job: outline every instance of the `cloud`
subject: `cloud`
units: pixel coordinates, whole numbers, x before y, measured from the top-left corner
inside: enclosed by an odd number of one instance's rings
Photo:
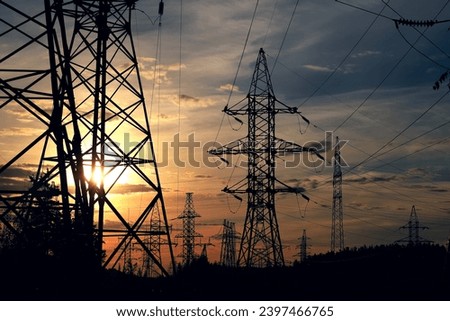
[[[36,120],[36,118],[28,112],[22,109],[16,108],[12,109],[6,109],[5,112],[13,116],[14,116],[15,119],[20,122],[28,123],[32,122]]]
[[[415,167],[414,168],[410,168],[405,170],[404,175],[409,177],[411,179],[419,179],[430,178],[434,175],[428,170],[423,168]]]
[[[233,85],[229,83],[222,85],[219,88],[220,91],[225,92],[227,93],[231,91],[239,93],[241,92],[240,88],[236,85],[235,84],[233,88]]]
[[[177,104],[181,103],[183,107],[194,108],[204,108],[209,107],[215,104],[216,102],[214,99],[210,98],[199,98],[192,96],[184,94],[182,94],[178,96],[172,95],[171,100],[174,105],[179,105]]]
[[[317,188],[319,183],[320,182],[316,179],[304,178],[306,179],[291,178],[283,181],[287,184],[292,184],[297,187],[301,186],[305,188],[305,191]]]
[[[32,113],[28,111],[20,105],[15,101],[9,101],[8,103],[2,110],[5,114],[10,115],[15,118],[13,119],[22,123],[27,123],[34,122],[38,119]],[[49,100],[34,99],[33,102],[40,110],[50,116],[53,111],[53,103]],[[32,110],[41,117],[45,119],[45,116],[42,116],[41,112],[32,106],[25,104]]]
[[[122,222],[116,221],[114,221],[106,219],[104,222],[104,228],[107,229],[115,229],[124,230],[125,232],[125,228]]]
[[[18,165],[13,165],[4,170],[0,176],[0,189],[17,190],[25,188],[30,187],[30,176],[35,176],[36,174],[37,165],[29,164],[16,164]]]
[[[329,73],[334,72],[334,69],[328,67],[316,65],[308,64],[302,66],[304,68],[311,71],[318,72]],[[357,66],[354,64],[346,63],[341,66],[341,67],[337,69],[337,71],[343,74],[350,74],[355,72]]]
[[[166,64],[168,65],[160,64],[154,65],[146,64],[144,59],[144,63],[139,64],[140,75],[145,79],[155,81],[155,85],[163,85],[161,84],[169,85],[173,83],[170,73],[177,72],[181,70],[186,68],[186,64]],[[149,63],[151,58],[147,58]]]
[[[355,208],[360,210],[369,211],[379,210],[385,208],[382,206],[373,206],[369,204],[360,202],[358,202],[352,201],[354,202],[350,202],[348,205],[349,208]]]
[[[10,128],[6,128],[0,129],[0,136],[3,137],[7,137],[26,136],[36,136],[42,133],[44,131],[41,129],[25,127],[8,127]]]
[[[200,100],[197,98],[190,96],[182,94],[181,93],[180,98],[181,100],[185,102],[186,102],[190,103],[188,102],[198,103]]]
[[[37,165],[25,164],[19,164],[17,165],[13,165],[9,167],[5,170],[2,173],[1,177],[18,178],[23,178],[23,177],[27,178],[32,175],[34,175],[36,171]]]
[[[154,191],[153,190],[150,186],[143,184],[116,184],[113,188],[110,193],[113,194],[124,194],[141,193],[150,191]]]
[[[372,174],[374,175],[357,176],[353,175],[349,177],[345,177],[343,181],[345,182],[343,183],[351,183],[368,184],[375,183],[390,182],[398,180],[400,178],[396,175],[392,175]]]
[[[312,71],[325,72],[331,72],[334,70],[327,67],[315,65],[307,64],[302,66],[304,67],[304,68]]]
[[[381,51],[365,50],[354,54],[350,57],[355,58],[361,58],[369,56],[380,55],[382,54]]]
[[[209,175],[196,175],[193,177],[198,178],[206,179],[212,178],[215,176]]]

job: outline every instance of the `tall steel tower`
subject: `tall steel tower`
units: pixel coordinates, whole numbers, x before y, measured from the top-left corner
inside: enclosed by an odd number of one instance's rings
[[[182,220],[183,224],[183,228],[182,232],[174,237],[182,239],[182,252],[180,256],[182,257],[182,265],[185,266],[190,264],[195,258],[195,238],[201,237],[203,236],[195,231],[195,219],[201,216],[196,213],[193,202],[193,193],[189,191],[186,195],[185,207],[183,211],[177,218]]]
[[[225,187],[223,191],[232,194],[247,194],[247,210],[238,258],[238,265],[247,267],[256,266],[284,266],[284,259],[275,206],[275,193],[280,192],[287,192],[300,193],[301,189],[290,187],[276,180],[275,171],[276,157],[285,153],[295,153],[307,151],[312,151],[293,143],[277,138],[275,134],[275,115],[280,114],[299,114],[297,107],[290,107],[277,100],[274,93],[264,50],[260,49],[257,59],[248,95],[246,104],[242,105],[240,103],[231,107],[226,106],[223,112],[234,117],[247,115],[248,132],[247,137],[241,138],[222,147],[211,150],[212,155],[243,154],[247,156],[247,164],[248,172],[247,177],[231,187]],[[276,187],[276,183],[281,184],[281,188]]]
[[[165,207],[156,160],[131,27],[131,15],[137,0],[43,0],[44,8],[29,12],[37,7],[35,3],[16,1],[0,1],[2,15],[0,35],[5,49],[0,52],[0,107],[3,119],[11,119],[11,115],[18,115],[33,127],[27,131],[18,124],[23,139],[10,138],[13,152],[3,153],[3,158],[8,158],[0,168],[0,221],[24,248],[32,246],[42,231],[42,225],[36,224],[36,209],[44,191],[48,194],[47,186],[53,184],[57,191],[51,198],[56,200],[51,213],[57,212],[56,218],[46,218],[52,221],[50,233],[53,239],[47,250],[55,254],[79,261],[88,261],[98,266],[113,267],[127,244],[135,244],[148,255],[162,275],[168,275],[166,267],[174,262]],[[157,257],[143,240],[148,233],[142,228],[148,224],[152,208],[159,206],[163,219],[162,235],[168,242],[168,263]],[[129,199],[138,189],[140,204],[136,205]],[[115,244],[111,240],[118,236],[120,240]],[[34,177],[27,183],[27,176]],[[14,183],[10,179],[12,174],[15,178]]]
[[[414,204],[411,209],[410,217],[408,223],[400,228],[401,229],[408,229],[408,236],[399,240],[396,241],[396,243],[406,243],[409,245],[419,245],[423,243],[431,243],[433,242],[424,238],[419,235],[419,230],[423,230],[428,229],[428,227],[420,225]]]
[[[149,248],[151,252],[158,260],[162,260],[161,245],[168,245],[166,240],[163,237],[165,233],[164,228],[164,223],[162,219],[160,209],[159,211],[159,206],[155,206],[152,210],[150,220],[150,224],[148,227],[148,235],[144,238],[144,242]],[[161,276],[160,272],[155,266],[154,262],[148,254],[147,252],[144,252],[142,256],[142,276],[147,277],[157,277]]]
[[[343,215],[342,190],[342,172],[341,165],[340,148],[339,139],[340,138],[336,137],[336,143],[334,147],[334,155],[333,178],[333,197],[332,216],[331,239],[331,252],[343,251],[344,247],[344,238]]]
[[[308,251],[309,249],[309,243],[308,241],[309,239],[306,234],[306,230],[304,228],[302,236],[300,239],[300,250],[299,252],[300,262],[303,262],[302,263],[306,261],[309,255]]]
[[[224,266],[231,267],[236,267],[236,241],[237,237],[235,227],[235,223],[225,219],[223,223],[223,229],[221,246],[220,259],[220,264]]]

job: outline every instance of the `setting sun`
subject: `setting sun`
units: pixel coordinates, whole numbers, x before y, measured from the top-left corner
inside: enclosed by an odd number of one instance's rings
[[[111,187],[112,185],[119,184],[125,184],[129,183],[128,174],[129,169],[125,171],[123,167],[112,168],[108,167],[104,167],[103,172],[100,165],[97,165],[93,170],[91,166],[85,166],[84,168],[87,181],[94,183],[96,186],[100,186],[103,183],[105,186],[105,188]]]

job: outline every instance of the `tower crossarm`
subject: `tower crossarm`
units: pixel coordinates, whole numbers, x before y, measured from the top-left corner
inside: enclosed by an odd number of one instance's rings
[[[230,116],[248,115],[249,109],[249,103],[256,101],[257,104],[262,103],[257,101],[254,96],[246,95],[248,96],[236,104],[230,107],[226,106],[223,110],[224,113]],[[298,111],[298,107],[292,107],[285,104],[269,94],[261,96],[266,99],[270,98],[274,100],[274,102],[278,104],[278,106],[274,106],[271,112],[275,113],[286,114],[296,114],[300,115],[302,114]],[[266,113],[269,111],[266,109],[260,109],[261,113]],[[260,96],[258,100],[261,99]]]
[[[231,142],[222,146],[213,148],[208,151],[208,153],[215,156],[238,154],[242,154],[247,153],[248,149],[249,150],[247,137],[241,138]]]
[[[276,155],[281,156],[297,153],[311,153],[315,155],[322,160],[324,160],[324,158],[316,147],[305,147],[295,143],[278,138],[275,138],[272,147],[265,147],[261,144],[255,144],[260,148],[255,148],[253,144],[249,144],[247,136],[231,142],[225,145],[218,147],[213,148],[208,151],[209,154],[220,157],[222,155],[231,155],[255,153],[271,152]]]
[[[309,197],[305,195],[304,196],[305,189],[302,187],[293,187],[289,186],[282,182],[276,179],[274,180],[282,186],[271,189],[267,186],[267,191],[275,193],[290,193],[299,194],[305,199],[309,201]],[[246,194],[250,192],[252,192],[251,191],[244,182],[242,179],[241,184],[237,184],[231,187],[226,186],[222,191],[231,194],[240,199],[241,198],[235,194]]]

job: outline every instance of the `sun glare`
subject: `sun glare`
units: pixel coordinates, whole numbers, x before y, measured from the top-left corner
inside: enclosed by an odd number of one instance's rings
[[[104,168],[104,172],[102,174],[102,170],[100,166],[96,166],[93,170],[91,166],[86,166],[84,167],[86,178],[87,180],[93,182],[96,186],[100,186],[103,183],[107,188],[113,184],[128,184],[128,172],[123,170],[122,168],[117,168],[112,170],[107,167]]]
[[[98,186],[100,186],[104,179],[101,168],[99,167],[94,167],[96,168],[92,171],[91,169],[91,177],[94,183]]]

